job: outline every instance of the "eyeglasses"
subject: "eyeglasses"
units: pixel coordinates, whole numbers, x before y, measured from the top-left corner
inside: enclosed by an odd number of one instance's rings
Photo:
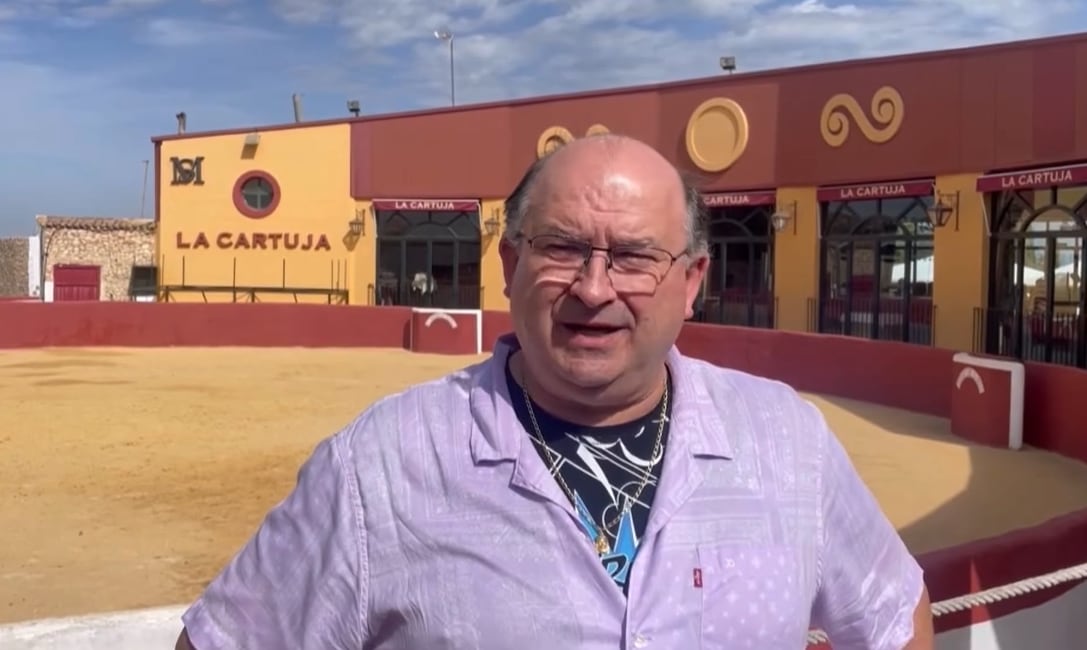
[[[666,250],[650,246],[628,245],[609,247],[597,247],[586,241],[571,238],[561,235],[545,234],[532,237],[518,236],[529,245],[533,254],[544,262],[551,276],[571,283],[588,264],[594,252],[605,253],[606,266],[614,288],[618,292],[653,292],[678,260],[689,253],[687,249],[675,255]]]

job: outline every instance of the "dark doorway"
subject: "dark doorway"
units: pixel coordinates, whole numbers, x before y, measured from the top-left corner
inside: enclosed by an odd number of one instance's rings
[[[934,267],[933,228],[926,212],[933,202],[931,195],[822,202],[822,232],[820,272],[820,294],[816,310],[816,330],[823,333],[924,344],[933,344],[933,311],[932,294]]]
[[[375,213],[377,225],[377,280],[372,302],[381,305],[403,305],[452,309],[481,309],[481,251],[479,213],[477,209],[469,211],[379,210]]]
[[[774,327],[773,292],[773,236],[771,222],[774,206],[768,205],[719,207],[710,208],[710,228],[709,241],[710,267],[705,281],[698,320],[721,324],[766,328]]]
[[[989,308],[979,315],[977,331],[985,352],[1027,360],[1087,368],[1087,339],[1084,316],[1087,311],[1087,297],[1081,281],[1087,271],[1087,257],[1084,250],[1087,239],[1087,186],[1007,190],[988,194],[991,215],[990,284]]]

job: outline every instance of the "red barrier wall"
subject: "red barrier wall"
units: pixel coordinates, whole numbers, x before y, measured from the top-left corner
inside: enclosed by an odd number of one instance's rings
[[[0,348],[67,346],[120,346],[143,347],[158,346],[409,347],[411,309],[405,308],[250,303],[242,304],[104,302],[32,303],[0,302]]]
[[[976,541],[920,555],[918,559],[926,574],[926,584],[934,602],[984,590],[1087,562],[1087,514],[1087,510],[1081,510],[1048,521],[1038,526],[1015,531],[993,538]],[[936,618],[937,631],[953,629],[997,618],[1022,609],[1039,605],[1063,594],[1081,583],[1073,581],[1061,585],[963,612],[949,614]]]
[[[784,381],[799,390],[844,397],[929,414],[947,417],[950,411],[953,351],[939,348],[838,336],[798,333],[764,329],[707,325],[690,323],[685,325],[677,345],[686,354],[704,359],[718,365]]]
[[[686,354],[754,374],[782,380],[800,390],[848,398],[950,418],[954,376],[953,351],[925,346],[838,336],[688,323],[679,336],[678,347]],[[1045,364],[1026,363],[1024,443],[1087,462],[1087,406],[1083,406],[1083,395],[1087,395],[1087,371]],[[483,318],[483,350],[490,350],[499,336],[513,329],[508,312],[485,312]]]
[[[1024,439],[1027,444],[1052,451],[1087,462],[1087,384],[1087,372],[1073,368],[1031,362],[1025,364]]]
[[[410,347],[410,308],[275,304],[235,304],[102,302],[51,303],[4,301],[0,303],[0,348],[71,346],[188,346]],[[800,390],[844,397],[946,417],[951,413],[952,351],[917,345],[761,329],[695,324],[686,324],[677,343],[683,352],[722,365],[785,381]],[[1087,372],[1053,365],[1027,363],[1024,443],[1087,461],[1087,435],[1082,424],[1087,418],[1087,409],[1080,406],[1087,391]],[[498,336],[513,329],[508,312],[485,312],[483,318],[483,350],[490,350]]]

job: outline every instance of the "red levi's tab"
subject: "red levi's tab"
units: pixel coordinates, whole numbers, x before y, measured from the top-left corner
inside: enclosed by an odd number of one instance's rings
[[[695,568],[693,571],[693,584],[695,588],[701,589],[703,585],[702,574],[702,570],[699,568]]]

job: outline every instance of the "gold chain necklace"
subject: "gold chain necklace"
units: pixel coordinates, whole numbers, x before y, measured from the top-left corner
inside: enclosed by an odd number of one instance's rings
[[[634,502],[638,500],[647,485],[659,454],[665,428],[669,397],[669,383],[666,379],[659,415],[659,425],[649,465],[646,467],[637,489],[633,495],[628,497],[621,512],[610,522],[599,528],[594,543],[597,553],[601,555],[609,553],[611,548],[605,531],[618,523],[630,510]],[[535,414],[531,399],[525,386],[525,381],[523,375],[520,385],[522,395],[533,429],[533,440],[541,447],[548,459],[548,465],[556,468],[554,476],[571,503],[576,506],[576,497],[567,484],[554,456],[546,443]]]

